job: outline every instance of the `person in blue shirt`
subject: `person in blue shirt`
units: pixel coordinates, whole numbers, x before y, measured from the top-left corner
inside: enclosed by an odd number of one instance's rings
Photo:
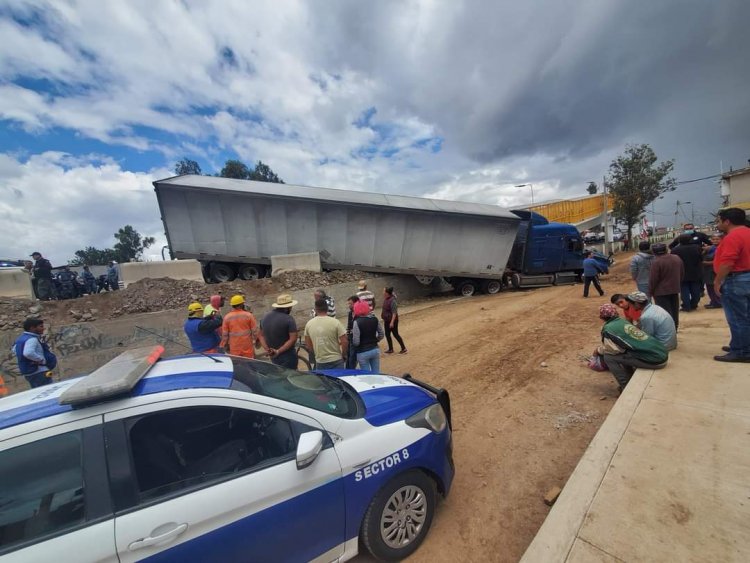
[[[19,370],[32,388],[38,387],[52,383],[52,370],[56,367],[57,361],[55,354],[51,352],[47,344],[40,339],[45,329],[43,320],[38,318],[27,318],[23,324],[24,333],[16,339],[13,347],[18,363]]]
[[[602,289],[597,276],[605,271],[600,264],[592,256],[592,251],[587,251],[584,253],[583,268],[584,286],[583,297],[587,299],[589,292],[589,288],[592,283],[601,296],[605,295]]]

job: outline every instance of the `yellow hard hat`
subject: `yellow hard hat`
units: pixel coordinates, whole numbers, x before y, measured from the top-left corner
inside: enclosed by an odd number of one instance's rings
[[[198,302],[192,302],[188,307],[188,312],[189,316],[203,315],[203,306]]]
[[[245,303],[245,298],[241,295],[235,295],[231,297],[230,301],[230,305],[234,307],[235,306],[241,305]]]

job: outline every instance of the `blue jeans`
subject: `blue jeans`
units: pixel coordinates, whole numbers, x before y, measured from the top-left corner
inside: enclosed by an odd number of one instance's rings
[[[701,297],[702,287],[702,281],[683,281],[681,284],[681,291],[682,307],[686,312],[697,308]]]
[[[636,282],[637,288],[637,289],[651,298],[651,296],[649,292],[649,282],[647,281],[645,282]]]
[[[727,276],[721,287],[721,300],[731,335],[730,345],[730,353],[744,357],[750,357],[750,272]]]
[[[40,371],[33,374],[27,375],[24,376],[31,388],[34,388],[42,386],[53,383],[52,378],[46,376],[46,371]]]
[[[364,352],[357,353],[357,359],[360,365],[360,369],[374,373],[380,373],[380,349],[376,347],[372,349]]]

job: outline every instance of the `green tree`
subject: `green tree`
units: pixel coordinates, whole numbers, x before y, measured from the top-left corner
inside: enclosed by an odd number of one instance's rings
[[[241,161],[231,159],[226,161],[224,166],[218,175],[226,178],[243,179],[250,179],[251,170]]]
[[[668,160],[657,164],[657,156],[649,144],[627,145],[624,154],[615,159],[610,165],[609,174],[605,180],[605,185],[613,199],[614,216],[624,222],[628,229],[628,240],[632,240],[632,227],[639,222],[644,213],[647,206],[665,192],[674,190],[676,186],[675,179],[670,176],[674,166],[674,160]]]
[[[117,230],[119,231],[113,235],[117,241],[114,246],[114,250],[116,253],[120,262],[140,261],[144,250],[156,242],[154,237],[142,237],[131,225],[127,225]]]
[[[248,179],[253,180],[274,183],[284,184],[284,181],[279,178],[268,165],[261,162],[263,161],[258,161],[254,170],[250,174]]]
[[[76,251],[73,259],[69,261],[70,265],[104,265],[113,260],[117,260],[118,257],[116,253],[113,249],[98,249],[92,246],[89,246],[84,249]]]
[[[598,187],[596,183],[592,181],[588,183],[587,192],[591,195],[595,195],[598,191]]]
[[[200,165],[196,161],[184,158],[176,163],[174,170],[176,175],[184,175],[188,174],[197,175],[201,175],[202,173]]]

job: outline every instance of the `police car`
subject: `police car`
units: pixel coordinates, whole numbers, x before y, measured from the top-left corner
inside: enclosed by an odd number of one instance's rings
[[[344,370],[319,373],[298,372],[256,360],[222,355],[192,355],[160,360],[161,347],[128,351],[86,377],[59,382],[0,399],[0,554],[4,561],[49,561],[54,559],[103,562],[158,561],[344,561],[356,555],[361,544],[379,559],[399,560],[416,550],[429,530],[439,496],[448,494],[453,476],[449,395],[418,380]]]

